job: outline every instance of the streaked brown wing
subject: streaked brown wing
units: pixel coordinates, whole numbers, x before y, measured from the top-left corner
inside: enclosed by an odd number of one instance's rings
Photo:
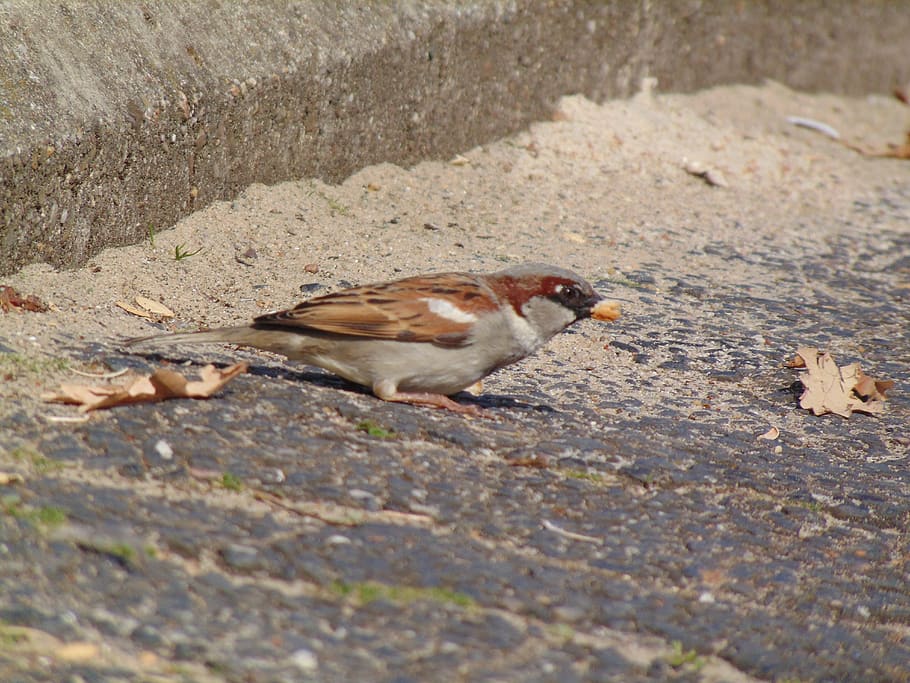
[[[490,291],[475,277],[454,272],[415,277],[388,283],[357,287],[305,301],[290,309],[255,318],[254,326],[299,328],[352,336],[403,341],[428,342],[450,346],[462,346],[468,343],[472,323],[469,311],[475,314],[496,309],[496,304],[490,298]]]

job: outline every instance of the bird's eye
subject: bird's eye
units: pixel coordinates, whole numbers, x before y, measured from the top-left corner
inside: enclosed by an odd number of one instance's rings
[[[559,301],[570,308],[576,307],[584,301],[585,296],[579,288],[573,285],[558,285],[556,288],[556,295]]]

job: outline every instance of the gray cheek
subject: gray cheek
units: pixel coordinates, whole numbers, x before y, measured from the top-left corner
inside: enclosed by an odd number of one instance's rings
[[[545,341],[567,327],[575,321],[575,313],[559,304],[548,299],[540,298],[535,298],[524,304],[522,308],[522,313],[541,338],[541,341]]]

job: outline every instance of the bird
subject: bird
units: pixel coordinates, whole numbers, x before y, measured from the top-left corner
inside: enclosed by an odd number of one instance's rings
[[[530,356],[560,331],[590,316],[595,308],[609,303],[585,279],[568,269],[540,263],[525,263],[489,273],[447,272],[424,274],[388,282],[352,287],[306,300],[291,308],[261,315],[247,325],[128,339],[125,346],[152,348],[186,343],[230,343],[273,352],[326,370],[352,382],[367,387],[381,400],[446,409],[458,413],[480,415],[478,406],[455,402],[450,396],[473,385],[495,371]],[[614,319],[608,314],[599,319]]]

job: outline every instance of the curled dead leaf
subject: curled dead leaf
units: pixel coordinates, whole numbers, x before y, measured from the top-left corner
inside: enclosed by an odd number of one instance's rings
[[[175,371],[160,369],[151,375],[136,378],[128,384],[101,386],[90,386],[67,383],[62,384],[59,391],[42,395],[44,401],[74,404],[78,405],[81,412],[135,403],[163,401],[172,398],[208,398],[222,388],[228,381],[247,370],[248,363],[239,363],[227,368],[219,369],[212,365],[205,366],[200,372],[201,380],[190,380]]]
[[[820,352],[815,347],[805,347],[798,349],[797,354],[805,363],[805,372],[800,373],[800,380],[805,388],[800,398],[800,407],[810,410],[817,416],[832,412],[847,418],[854,412],[861,412],[869,414],[880,414],[884,409],[885,392],[895,385],[891,380],[880,381],[874,380],[865,375],[857,362],[843,367],[837,365],[830,353]]]
[[[7,313],[14,309],[35,312],[45,312],[49,309],[48,305],[36,297],[31,295],[22,295],[16,289],[11,286],[5,285],[0,285],[0,311]]]

